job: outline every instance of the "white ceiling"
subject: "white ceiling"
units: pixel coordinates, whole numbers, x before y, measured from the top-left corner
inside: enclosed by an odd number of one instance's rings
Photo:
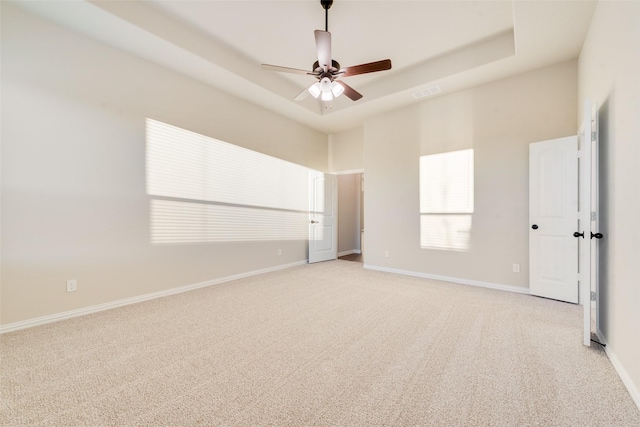
[[[313,30],[324,29],[325,14],[319,0],[255,1],[159,0],[133,1],[20,1],[13,2],[35,13],[108,44],[168,67],[327,133],[358,127],[367,116],[420,101],[411,93],[436,85],[443,91],[438,96],[574,58],[579,55],[595,6],[595,1],[584,0],[560,1],[469,1],[335,0],[329,12],[329,30],[332,34],[332,56],[344,67],[389,58],[393,64],[392,70],[345,78],[345,82],[363,94],[363,98],[355,102],[343,96],[333,101],[330,109],[324,108],[312,97],[300,103],[292,100],[299,92],[314,81],[314,77],[261,70],[260,64],[265,63],[309,70],[316,58]]]

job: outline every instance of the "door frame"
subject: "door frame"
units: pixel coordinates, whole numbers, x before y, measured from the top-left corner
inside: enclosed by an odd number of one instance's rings
[[[599,258],[597,241],[604,236],[597,237],[599,215],[598,182],[598,118],[596,105],[586,100],[583,110],[582,120],[578,134],[578,145],[576,155],[578,166],[578,181],[577,192],[578,198],[576,230],[575,236],[579,239],[576,246],[578,263],[578,267],[576,271],[576,279],[579,284],[579,303],[583,305],[583,342],[584,346],[590,346],[592,330],[592,314],[595,314],[595,332],[598,336],[599,327],[599,299],[598,264]]]
[[[595,332],[599,331],[599,312],[598,253],[597,236],[599,214],[598,209],[599,204],[598,195],[598,130],[597,109],[596,105],[587,100],[584,106],[582,123],[579,131],[580,145],[580,214],[579,212],[581,230],[584,234],[584,238],[580,242],[580,260],[581,302],[583,306],[583,342],[584,346],[590,346],[592,329],[591,326],[594,319],[596,324]],[[595,319],[591,318],[594,313]]]

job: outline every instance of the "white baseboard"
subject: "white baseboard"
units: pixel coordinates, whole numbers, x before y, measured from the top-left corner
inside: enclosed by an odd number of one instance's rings
[[[352,249],[354,250],[350,250],[338,253],[337,256],[340,257],[353,254],[361,254],[361,250]]]
[[[307,264],[308,260],[304,260],[293,263],[266,268],[243,273],[193,284],[128,298],[106,303],[54,314],[3,325],[0,325],[0,334],[6,333],[68,319],[137,303],[149,300],[168,296],[239,279]]]
[[[481,287],[517,293],[526,294],[530,294],[529,289],[508,285],[499,284],[452,277],[436,275],[419,272],[376,266],[364,264],[364,268],[367,269],[416,277],[424,278],[461,284]]]
[[[632,380],[615,354],[611,349],[606,340],[603,333],[597,328],[596,334],[601,343],[604,344],[604,350],[629,393],[632,399],[640,411],[640,391],[637,386]]]

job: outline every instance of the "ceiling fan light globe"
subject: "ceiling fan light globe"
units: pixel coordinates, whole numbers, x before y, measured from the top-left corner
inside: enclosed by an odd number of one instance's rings
[[[330,91],[332,86],[332,82],[328,77],[324,77],[319,81],[321,91],[326,92]]]
[[[333,99],[333,95],[331,91],[323,91],[321,94],[321,100],[324,101],[332,101]]]
[[[332,81],[331,91],[334,97],[336,98],[340,96],[344,91],[344,87],[340,84],[334,81],[333,83]]]
[[[318,98],[320,95],[322,91],[321,92],[321,87],[320,83],[316,83],[311,86],[310,86],[308,90],[311,95],[315,98]]]

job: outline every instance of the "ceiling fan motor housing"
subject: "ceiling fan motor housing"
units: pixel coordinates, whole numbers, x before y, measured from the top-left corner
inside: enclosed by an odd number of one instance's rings
[[[331,68],[328,69],[329,73],[335,73],[339,71],[340,69],[340,64],[336,61],[332,59],[332,64]],[[322,67],[319,66],[319,62],[315,61],[312,67],[312,70],[317,73],[321,73],[324,71]]]

